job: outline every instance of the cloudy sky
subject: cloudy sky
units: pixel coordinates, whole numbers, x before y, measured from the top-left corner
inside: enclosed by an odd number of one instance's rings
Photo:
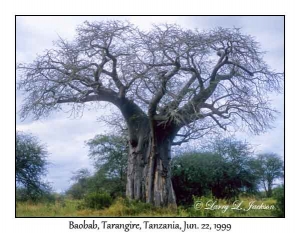
[[[73,17],[31,17],[17,17],[17,62],[30,62],[35,58],[37,54],[41,54],[45,49],[52,47],[52,42],[58,38],[58,35],[63,38],[70,39],[74,38],[76,26],[87,20],[92,21],[96,20],[117,19],[125,19],[144,29],[150,28],[153,23],[176,23],[186,28],[203,30],[221,26],[222,27],[240,27],[244,33],[254,36],[266,53],[265,59],[270,66],[279,72],[283,72],[284,56],[284,17],[234,17],[230,16],[226,17],[172,17],[168,16],[162,17]],[[70,183],[69,181],[73,171],[83,168],[88,168],[92,169],[92,165],[88,158],[88,148],[84,146],[84,141],[90,139],[96,134],[108,132],[108,130],[103,123],[99,123],[96,119],[100,116],[109,112],[102,110],[85,112],[82,118],[78,119],[69,118],[67,114],[63,113],[56,113],[51,115],[48,119],[44,119],[37,121],[30,119],[21,122],[17,113],[17,129],[34,134],[43,142],[47,143],[49,154],[49,160],[52,164],[49,168],[48,181],[52,182],[53,186],[56,191],[64,191],[69,187]],[[274,124],[274,128],[267,133],[257,136],[239,133],[240,138],[246,139],[254,145],[257,152],[275,152],[283,156],[283,138],[284,134],[283,125],[283,95],[272,95],[273,104],[276,109],[281,112]],[[22,93],[17,92],[17,112],[22,102]]]

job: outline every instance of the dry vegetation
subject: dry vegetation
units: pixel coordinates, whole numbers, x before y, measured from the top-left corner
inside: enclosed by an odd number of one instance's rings
[[[28,202],[22,203],[17,203],[16,210],[16,216],[19,217],[74,217],[107,217],[111,216],[120,217],[134,216],[139,217],[276,217],[275,211],[269,210],[253,210],[245,211],[228,209],[227,211],[223,212],[223,210],[203,210],[205,209],[196,210],[193,206],[187,207],[183,207],[181,206],[176,209],[172,208],[158,208],[144,203],[126,200],[118,197],[110,207],[100,210],[85,208],[82,201],[79,201],[67,199],[62,201],[57,201],[53,204],[47,203],[40,203],[36,204]],[[261,205],[262,201],[265,205],[275,205],[276,201],[273,199],[266,199],[256,200],[250,197],[238,199],[243,201],[243,207],[248,208],[248,203],[255,200],[257,205]],[[231,204],[233,201],[217,200],[218,204],[221,205]],[[209,199],[207,198],[202,198],[200,199],[205,204]]]

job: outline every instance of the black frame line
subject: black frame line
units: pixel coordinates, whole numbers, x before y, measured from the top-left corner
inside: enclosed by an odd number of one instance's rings
[[[284,93],[283,92],[284,104],[283,108],[284,110],[283,114],[284,128],[284,178],[283,176],[284,182],[284,198],[285,196],[286,192],[285,165],[285,155],[286,151],[285,144],[285,91],[285,24],[285,19],[286,15],[25,15],[21,14],[19,15],[15,15],[15,72],[15,133],[16,131],[16,126],[17,122],[16,113],[17,115],[16,108],[16,78],[17,80],[16,63],[17,58],[16,49],[16,39],[17,41],[16,30],[17,26],[16,23],[17,17],[22,16],[30,17],[39,16],[60,16],[70,17],[74,16],[78,17],[85,16],[254,16],[252,17],[261,16],[284,16],[284,78],[283,85],[284,85],[283,89]],[[137,217],[133,216],[128,217],[94,216],[88,216],[84,217],[74,216],[66,217],[68,216],[46,217],[40,216],[28,217],[30,216],[18,217],[16,215],[16,165],[15,167],[15,218],[91,218],[95,219],[98,218],[102,219],[109,218],[116,218],[129,219],[136,218],[134,219],[140,218],[144,219],[159,218],[166,218],[172,219],[177,218],[182,219],[189,218],[187,219],[198,218],[220,219],[225,219],[252,218],[259,219],[257,218],[270,219],[285,218],[285,212],[283,217],[241,217],[242,216],[236,217]],[[15,134],[15,150],[16,148],[16,132]],[[284,206],[286,202],[285,197],[284,199]],[[285,209],[286,211],[286,206]]]

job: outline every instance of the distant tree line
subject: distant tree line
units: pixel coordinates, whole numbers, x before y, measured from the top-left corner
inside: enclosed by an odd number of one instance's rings
[[[283,176],[283,161],[276,153],[269,153],[254,155],[250,145],[246,142],[240,141],[234,138],[226,138],[224,139],[218,139],[211,143],[206,149],[189,151],[182,152],[174,157],[171,164],[172,168],[172,179],[173,185],[177,198],[177,204],[191,204],[193,200],[193,196],[202,196],[211,195],[217,198],[234,198],[241,194],[256,194],[263,189],[266,197],[271,197],[275,182],[280,180]],[[68,190],[66,194],[76,199],[82,199],[86,194],[94,192],[102,192],[109,193],[112,197],[121,196],[125,196],[128,147],[126,143],[126,136],[106,135],[97,135],[86,143],[89,147],[89,157],[93,160],[96,171],[93,176],[85,169],[81,169],[75,172],[72,179],[74,183]]]
[[[280,184],[283,177],[283,161],[280,156],[274,153],[267,153],[255,155],[249,143],[232,138],[216,139],[204,149],[198,150],[188,150],[176,154],[171,163],[172,171],[172,182],[177,198],[177,204],[184,205],[192,204],[194,196],[212,196],[216,198],[228,199],[235,198],[242,194],[257,194],[263,190],[266,197],[272,197],[275,190],[275,196],[283,197],[281,189],[273,188]],[[66,191],[66,195],[74,199],[83,199],[88,194],[107,194],[113,198],[121,196],[125,197],[126,187],[128,148],[126,134],[118,135],[97,135],[92,139],[88,140],[86,144],[89,148],[89,157],[93,161],[96,172],[92,175],[88,169],[80,169],[73,173],[71,187]],[[47,159],[48,153],[45,146],[33,135],[17,131],[16,136],[16,193],[17,201],[25,201],[29,200],[36,201],[53,198],[51,186],[43,179],[47,173]],[[284,198],[279,201],[284,206]]]
[[[223,198],[228,199],[237,197],[241,194],[257,194],[263,186],[266,197],[271,197],[275,182],[282,178],[283,174],[283,161],[277,154],[269,153],[254,155],[249,144],[232,138],[225,138],[227,139],[218,140],[212,143],[211,148],[205,151],[189,151],[175,157],[172,161],[172,179],[178,202],[182,204],[191,203],[193,196],[202,196],[211,195],[217,198]]]
[[[82,199],[85,194],[95,192],[104,192],[109,193],[112,197],[125,196],[126,184],[127,164],[128,148],[125,136],[105,135],[97,135],[93,138],[85,143],[89,146],[89,158],[94,161],[94,166],[96,170],[95,174],[91,176],[87,169],[80,169],[74,173],[72,178],[73,184],[67,191],[66,194],[76,199]]]

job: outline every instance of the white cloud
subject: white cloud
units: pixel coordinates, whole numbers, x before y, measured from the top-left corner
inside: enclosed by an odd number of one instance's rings
[[[93,112],[87,112],[79,119],[69,119],[63,114],[54,114],[53,119],[49,119],[31,122],[24,124],[18,124],[16,128],[19,130],[30,133],[37,136],[41,141],[47,145],[47,149],[49,153],[48,159],[51,164],[49,167],[49,174],[46,178],[54,184],[55,189],[62,191],[66,189],[69,184],[69,180],[73,172],[81,168],[86,168],[93,169],[91,162],[88,157],[88,149],[85,145],[84,142],[92,138],[97,134],[105,133],[107,130],[103,125],[96,121],[100,113],[95,111]]]

